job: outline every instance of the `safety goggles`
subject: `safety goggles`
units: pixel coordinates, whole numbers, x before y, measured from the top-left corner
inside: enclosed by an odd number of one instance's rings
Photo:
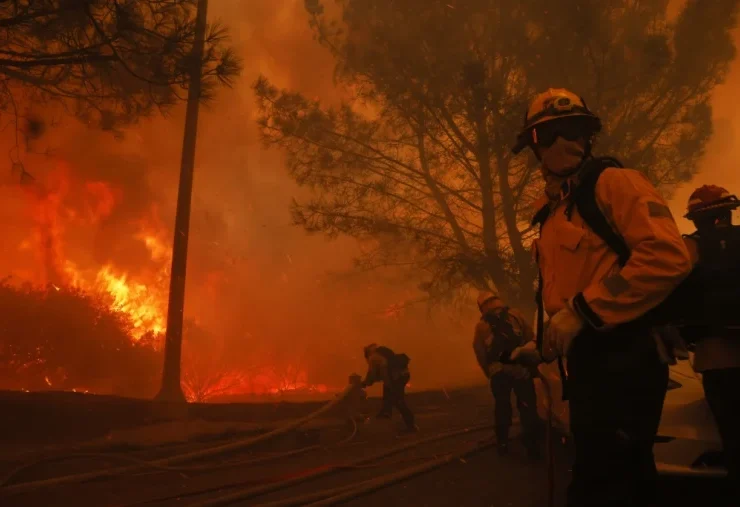
[[[601,129],[601,124],[598,118],[589,110],[585,107],[574,104],[567,100],[559,100],[533,116],[525,119],[525,123],[534,127],[526,128],[518,135],[516,142],[511,152],[516,155],[527,147],[533,147],[537,145],[544,147],[551,146],[559,135],[552,136],[548,129],[561,128],[560,126],[570,124],[578,126],[579,136],[575,138],[582,137],[585,132],[595,133]],[[567,127],[562,127],[561,137],[572,136],[576,127]],[[538,124],[536,122],[548,116],[554,118]]]

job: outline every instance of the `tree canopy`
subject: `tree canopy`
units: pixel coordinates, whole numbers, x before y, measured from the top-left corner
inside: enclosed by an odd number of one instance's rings
[[[187,87],[195,28],[195,0],[8,0],[0,2],[0,110],[19,116],[22,102],[35,103],[51,100],[60,101],[85,121],[109,129],[175,103]],[[209,28],[202,67],[205,100],[211,97],[215,86],[220,83],[229,84],[232,78],[240,72],[240,62],[227,43],[227,32],[222,26],[214,25]]]
[[[305,0],[315,38],[335,56],[337,80],[353,97],[339,108],[329,108],[294,91],[277,89],[263,76],[255,84],[261,131],[266,144],[284,150],[293,179],[313,189],[313,198],[293,204],[293,221],[311,231],[370,239],[373,246],[357,261],[365,267],[404,266],[426,279],[420,288],[439,298],[459,288],[497,286],[513,303],[531,308],[535,275],[529,247],[534,232],[528,228],[532,202],[541,195],[542,185],[534,156],[513,157],[510,151],[521,125],[527,104],[535,94],[549,87],[566,87],[580,94],[605,123],[595,151],[620,158],[626,166],[643,170],[664,192],[693,175],[712,131],[710,94],[724,79],[735,52],[730,32],[736,22],[738,0],[687,1],[676,20],[667,19],[667,0],[563,0],[555,5],[547,0],[406,0],[400,3],[377,0],[337,0],[337,9],[327,9],[317,0]]]

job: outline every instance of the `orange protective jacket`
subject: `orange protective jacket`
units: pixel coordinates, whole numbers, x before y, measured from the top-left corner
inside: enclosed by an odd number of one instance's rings
[[[475,328],[473,340],[473,349],[478,363],[481,369],[488,378],[501,371],[511,371],[514,373],[521,373],[520,370],[526,375],[526,370],[523,366],[517,365],[505,365],[498,361],[489,364],[487,357],[487,352],[489,348],[498,337],[494,336],[488,323],[481,319],[477,324]],[[535,340],[534,333],[532,327],[522,314],[517,309],[509,308],[508,313],[511,325],[515,333],[521,337],[521,341],[520,346]]]
[[[545,310],[550,317],[569,304],[592,328],[605,329],[634,320],[662,302],[691,271],[692,265],[688,251],[670,211],[662,197],[644,175],[636,170],[609,167],[600,175],[595,188],[596,200],[607,221],[623,237],[631,252],[631,257],[625,266],[620,268],[617,255],[603,240],[587,227],[575,208],[569,220],[565,213],[569,195],[562,195],[560,200],[550,203],[550,215],[543,225],[540,238],[534,245],[543,280],[543,302]]]

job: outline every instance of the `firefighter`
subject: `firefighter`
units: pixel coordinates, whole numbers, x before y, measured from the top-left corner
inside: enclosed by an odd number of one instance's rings
[[[517,310],[509,308],[498,295],[491,292],[481,292],[477,300],[478,307],[481,313],[481,318],[475,328],[473,347],[476,358],[484,374],[488,378],[495,405],[495,429],[499,455],[508,454],[509,432],[512,420],[511,391],[515,393],[523,431],[523,441],[530,458],[535,459],[540,457],[541,449],[541,422],[537,414],[536,396],[533,378],[534,372],[524,366],[510,362],[507,358],[517,348],[534,339],[531,327]]]
[[[538,160],[546,188],[532,223],[540,225],[540,237],[533,244],[540,274],[539,304],[551,318],[543,332],[542,351],[547,359],[558,356],[569,401],[571,431],[576,452],[567,494],[567,506],[622,506],[649,505],[655,500],[657,479],[653,450],[668,382],[668,365],[661,361],[651,327],[639,318],[663,301],[691,272],[690,255],[666,203],[646,177],[636,170],[626,169],[615,159],[594,157],[591,150],[594,137],[601,129],[601,121],[578,95],[564,89],[550,89],[535,98],[526,112],[524,124],[513,150],[515,154],[529,147]]]
[[[732,295],[736,290],[734,285],[740,282],[739,264],[740,254],[740,226],[732,225],[732,210],[740,207],[740,201],[724,188],[712,185],[705,185],[695,190],[690,196],[685,217],[694,223],[697,231],[685,237],[689,251],[696,265],[691,282],[702,284],[704,304],[708,306],[701,313],[705,315],[716,309],[732,312],[737,302]],[[728,481],[737,496],[729,505],[740,505],[740,404],[740,330],[723,327],[720,318],[713,318],[710,326],[696,325],[682,328],[683,337],[694,346],[694,370],[701,373],[705,396],[715,419],[722,440],[724,459],[728,472]]]
[[[406,426],[406,432],[418,432],[414,415],[408,407],[405,398],[405,388],[410,379],[410,373],[408,367],[409,360],[407,354],[397,354],[387,347],[377,345],[373,343],[364,348],[364,355],[368,365],[368,370],[365,378],[361,383],[362,388],[368,387],[379,381],[383,381],[383,390],[382,407],[376,418],[391,418],[394,406],[399,412]]]

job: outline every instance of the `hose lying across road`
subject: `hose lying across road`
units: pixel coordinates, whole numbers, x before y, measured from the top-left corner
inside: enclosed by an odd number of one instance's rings
[[[343,465],[328,466],[316,469],[300,476],[287,479],[233,492],[220,496],[204,500],[190,507],[215,507],[232,505],[237,502],[267,494],[276,491],[347,468],[353,468],[372,463],[381,459],[420,445],[453,437],[459,435],[492,429],[492,424],[487,424],[448,432],[410,442]],[[477,450],[478,446],[472,450],[468,449],[462,454],[455,454],[450,457],[442,458],[403,471],[409,476],[399,476],[401,480],[445,464],[453,459]],[[374,486],[379,479],[374,479],[361,487],[378,489],[384,487],[381,483],[379,487]],[[181,498],[186,495],[180,495],[157,499],[157,502],[176,498]],[[187,494],[189,496],[205,493],[207,491],[201,491]],[[492,443],[485,443],[484,447],[492,445]],[[385,480],[390,480],[390,476],[385,476]],[[359,488],[359,484],[353,485]]]
[[[137,461],[133,465],[115,468],[111,468],[89,472],[15,484],[6,485],[10,478],[21,470],[16,470],[10,477],[6,477],[2,484],[0,492],[6,493],[17,493],[66,484],[114,476],[150,468],[182,471],[170,465],[218,455],[246,448],[284,434],[312,420],[334,408],[357,388],[351,384],[345,390],[324,406],[310,414],[264,434],[216,446],[150,461],[140,461],[135,458],[125,458],[130,461]]]
[[[390,486],[418,475],[429,472],[450,463],[491,447],[496,444],[491,440],[439,458],[429,460],[425,463],[354,484],[308,494],[265,504],[260,504],[255,507],[290,507],[305,506],[316,507],[333,505],[359,497]]]
[[[150,461],[128,456],[114,455],[103,453],[75,453],[58,456],[54,456],[37,460],[31,463],[20,466],[5,476],[0,482],[0,488],[9,483],[14,477],[23,472],[43,464],[83,458],[91,458],[95,459],[127,462],[135,464],[145,468],[167,472],[188,472],[207,471],[240,466],[250,466],[299,455],[322,448],[322,445],[312,445],[294,450],[246,459],[236,460],[213,464],[181,466],[170,466],[158,465]],[[341,446],[355,438],[358,428],[355,419],[350,419],[353,429],[350,435],[341,441],[330,446],[332,447]]]

